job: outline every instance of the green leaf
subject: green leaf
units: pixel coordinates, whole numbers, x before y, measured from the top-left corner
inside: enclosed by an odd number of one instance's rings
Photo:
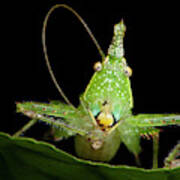
[[[5,180],[45,180],[67,180],[72,179],[85,180],[103,180],[101,179],[110,180],[150,180],[180,180],[180,168],[169,169],[165,169],[147,170],[140,168],[125,166],[113,166],[108,164],[102,163],[97,163],[83,160],[79,159],[56,148],[54,146],[44,142],[40,142],[30,138],[14,138],[4,133],[0,133],[0,179]]]

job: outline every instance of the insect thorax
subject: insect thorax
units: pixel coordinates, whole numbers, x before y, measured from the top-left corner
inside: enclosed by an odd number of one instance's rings
[[[83,95],[83,99],[86,103],[88,108],[96,119],[99,125],[105,128],[105,129],[111,127],[128,114],[131,109],[133,105],[132,94],[129,77],[132,73],[126,62],[126,59],[124,58],[123,39],[125,32],[125,26],[122,20],[120,23],[115,25],[114,30],[114,34],[112,42],[109,48],[107,57],[103,60],[101,64],[99,62],[95,64],[96,71],[94,74]]]

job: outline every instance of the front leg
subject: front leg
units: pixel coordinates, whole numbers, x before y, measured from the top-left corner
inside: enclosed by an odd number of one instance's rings
[[[17,112],[19,112],[27,116],[32,119],[21,129],[16,133],[15,132],[14,136],[18,136],[22,133],[26,131],[33,125],[38,121],[41,121],[53,126],[55,128],[62,132],[63,136],[65,131],[65,137],[70,136],[77,134],[83,135],[87,134],[88,130],[87,127],[91,129],[91,125],[87,119],[85,114],[79,110],[75,110],[71,107],[67,105],[60,102],[58,104],[52,103],[48,103],[27,102],[23,102],[21,103],[17,103]],[[63,131],[60,130],[64,129],[63,130]]]
[[[137,114],[139,115],[135,115],[128,118],[125,120],[130,124],[138,127],[141,128],[139,129],[144,128],[148,131],[146,132],[141,132],[142,136],[143,134],[146,136],[151,135],[153,138],[153,168],[158,168],[158,156],[159,132],[153,132],[156,129],[153,127],[172,125],[179,125],[180,123],[180,115],[176,114]],[[151,128],[153,128],[152,131],[152,132],[150,132]],[[157,128],[156,130],[158,130]]]

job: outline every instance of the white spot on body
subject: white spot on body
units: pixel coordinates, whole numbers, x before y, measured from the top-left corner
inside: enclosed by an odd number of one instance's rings
[[[93,142],[92,145],[91,145],[94,150],[97,150],[101,148],[103,144],[103,142],[99,140],[97,140]]]
[[[37,118],[41,118],[42,116],[43,115],[37,114]]]
[[[113,82],[112,81],[112,79],[109,79],[109,83]]]
[[[118,82],[117,84],[116,82],[116,87],[120,88],[118,87],[120,87]]]

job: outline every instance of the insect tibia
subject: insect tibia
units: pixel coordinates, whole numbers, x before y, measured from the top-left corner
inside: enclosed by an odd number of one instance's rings
[[[127,122],[129,123],[136,126],[141,127],[152,127],[159,126],[176,125],[180,125],[180,115],[178,114],[140,114],[132,116],[125,120],[129,121]]]
[[[65,105],[59,102],[59,104],[57,105],[53,104],[41,103],[29,102],[25,102],[23,103],[18,103],[17,106],[17,112],[23,113],[25,115],[32,119],[35,119],[45,123],[54,127],[57,129],[61,129],[62,128],[67,131],[71,131],[73,133],[67,133],[70,134],[76,134],[85,135],[87,132],[84,125],[83,126],[79,123],[77,122],[81,121],[82,123],[84,116],[75,111],[73,111],[73,108],[67,105]],[[84,122],[86,120],[85,118]]]
[[[124,23],[122,19],[120,22],[121,23],[116,24],[114,27],[114,34],[111,45],[110,46],[108,50],[108,55],[112,57],[120,58],[124,56],[123,40],[125,34],[126,28],[125,24]]]
[[[50,125],[55,128],[61,130],[61,128],[65,129],[65,130],[73,132],[70,134],[74,135],[76,134],[85,135],[87,132],[85,130],[79,129],[70,125],[71,124],[66,123],[63,119],[59,118],[50,117],[45,115],[34,113],[36,112],[30,111],[23,111],[22,113],[27,116],[31,118],[36,119],[40,121],[44,122],[49,125]]]

